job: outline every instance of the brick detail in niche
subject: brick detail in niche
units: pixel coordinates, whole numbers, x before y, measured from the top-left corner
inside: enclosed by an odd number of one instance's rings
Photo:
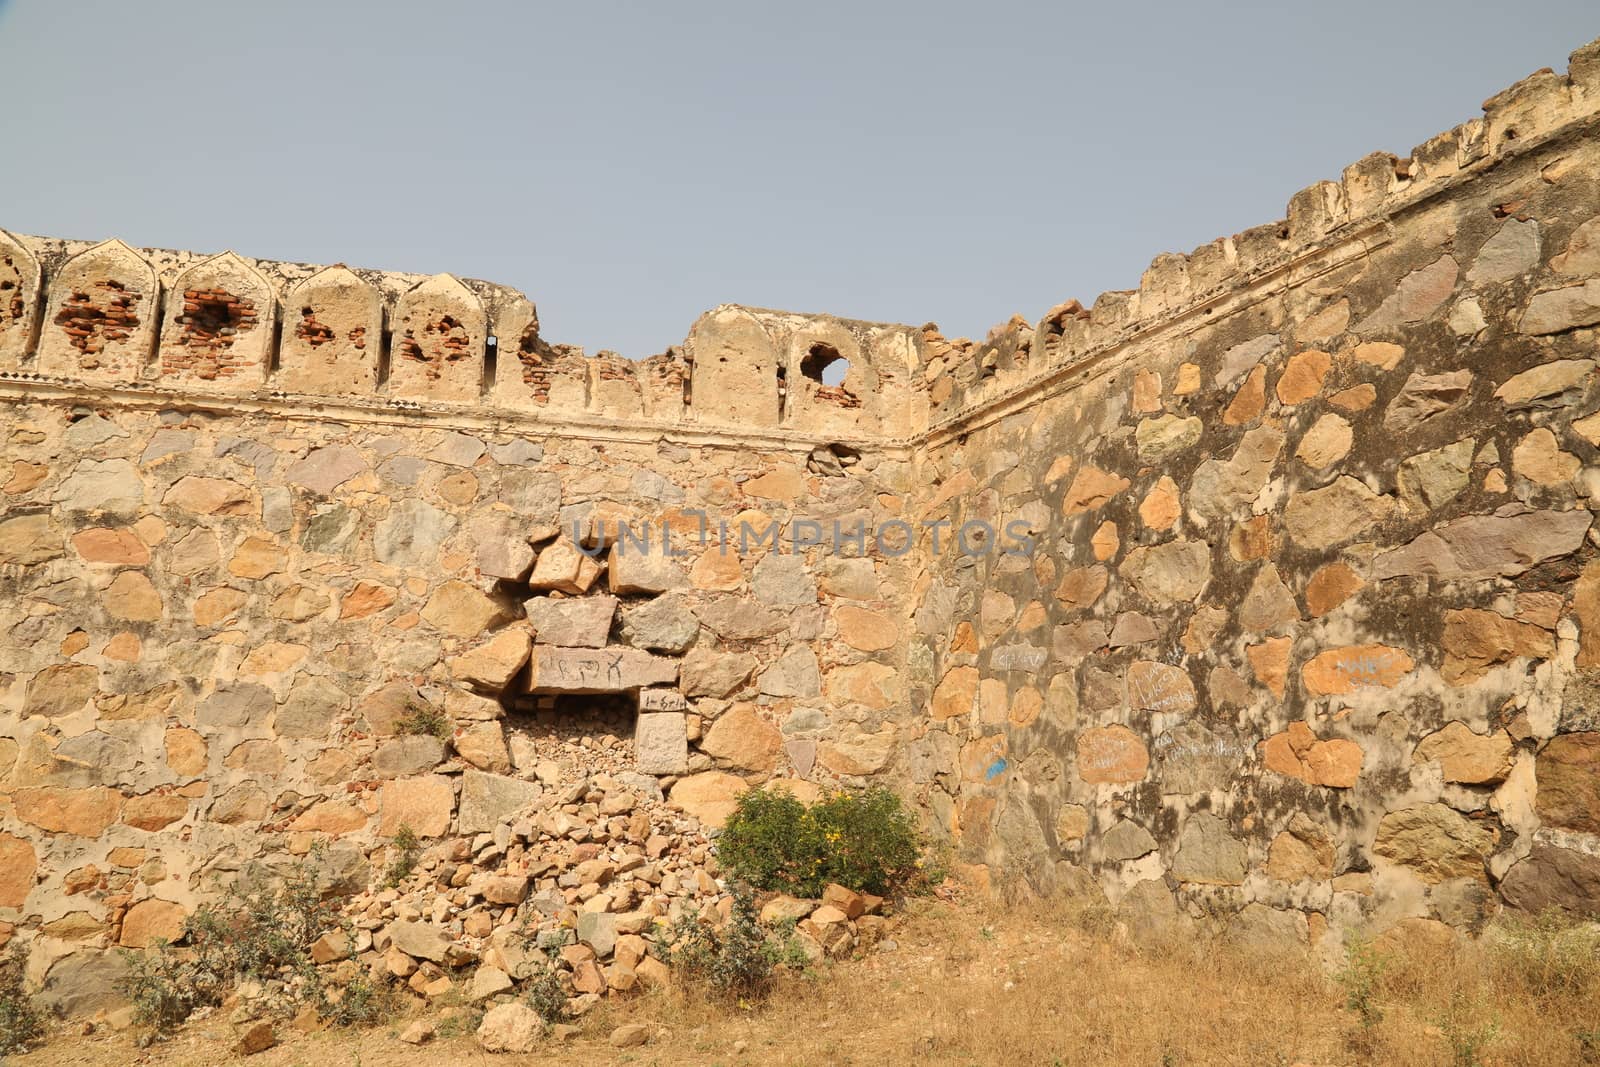
[[[445,363],[453,363],[469,356],[469,336],[464,326],[452,316],[446,314],[422,327],[424,335],[440,335],[436,346]],[[400,357],[425,364],[427,377],[432,381],[441,377],[437,361],[424,351],[413,330],[407,328],[399,345]]]
[[[18,322],[22,320],[26,307],[18,280],[19,275],[12,256],[0,257],[5,267],[4,277],[0,277],[0,326],[4,326],[8,322]]]
[[[234,376],[242,366],[254,363],[233,357],[232,348],[238,336],[254,328],[259,320],[254,301],[230,293],[219,286],[207,289],[188,289],[184,291],[182,312],[176,320],[180,327],[179,345],[166,347],[162,350],[162,374],[167,375],[187,372],[202,380],[212,380]]]
[[[141,295],[115,279],[107,279],[88,286],[89,291],[74,290],[70,298],[64,302],[53,322],[70,338],[70,345],[87,357],[79,362],[83,370],[93,370],[99,367],[97,357],[107,344],[126,340],[141,323],[134,310]]]

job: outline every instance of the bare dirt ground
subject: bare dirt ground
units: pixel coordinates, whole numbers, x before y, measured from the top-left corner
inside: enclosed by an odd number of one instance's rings
[[[1102,916],[1090,921],[1054,905],[993,906],[922,900],[909,906],[887,951],[786,980],[769,1005],[758,1009],[713,1004],[679,991],[639,998],[584,1018],[578,1036],[528,1055],[491,1055],[479,1049],[467,1024],[446,1025],[437,1040],[418,1048],[397,1037],[416,1015],[404,1013],[374,1030],[302,1033],[280,1026],[281,1045],[248,1059],[252,1067],[440,1067],[463,1064],[708,1065],[1040,1065],[1172,1067],[1184,1065],[1378,1064],[1507,1067],[1597,1063],[1583,1044],[1600,1026],[1600,964],[1589,951],[1568,957],[1544,947],[1507,955],[1478,945],[1392,955],[1371,997],[1379,1018],[1364,1028],[1341,986],[1304,955],[1245,951],[1196,934],[1134,942]],[[174,1038],[139,1050],[132,1032],[55,1032],[45,1048],[12,1060],[19,1067],[84,1067],[105,1064],[199,1067],[234,1060],[232,1030],[220,1016],[192,1023]],[[615,1050],[606,1037],[621,1022],[646,1022],[654,1034],[643,1047]]]

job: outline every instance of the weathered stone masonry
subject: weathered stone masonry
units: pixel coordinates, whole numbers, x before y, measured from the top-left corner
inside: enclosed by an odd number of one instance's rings
[[[913,787],[973,858],[1044,884],[1093,882],[1150,921],[1195,915],[1325,948],[1327,929],[1475,927],[1502,904],[1600,909],[1599,773],[1594,698],[1600,568],[1590,530],[1600,471],[1596,327],[1600,322],[1600,46],[1575,53],[1567,76],[1543,71],[1485,104],[1485,116],[1420,146],[1406,160],[1377,154],[1293,198],[1287,220],[1154,263],[1137,292],[1103,295],[1090,312],[1067,303],[1034,328],[1015,323],[945,366],[929,351],[931,423],[916,482],[934,488],[925,509],[953,519],[1027,516],[1042,543],[1034,558],[933,559],[914,590],[907,684],[928,728],[902,749]]]
[[[529,728],[591,705],[636,716],[635,769],[712,825],[750,784],[896,781],[965,862],[1042,886],[1092,883],[1151,922],[1192,915],[1321,946],[1327,929],[1477,925],[1500,905],[1600,907],[1600,724],[1593,709],[1600,589],[1591,511],[1599,490],[1600,44],[1488,101],[1484,116],[1397,158],[1377,154],[1293,198],[1287,220],[1155,262],[1138,290],[1060,306],[1034,327],[1016,319],[979,345],[920,329],[725,306],[702,316],[683,345],[637,364],[546,342],[524,296],[488,283],[0,235],[0,627],[0,919],[29,943],[46,988],[81,989],[110,946],[146,944],[249,862],[305,853],[321,839],[342,879],[359,882],[372,850],[404,823],[428,837],[484,833],[539,789]],[[911,553],[789,544],[804,520],[877,530],[899,520],[918,531]],[[973,520],[1029,530],[1033,555],[961,553],[953,532]],[[697,536],[721,520],[782,528],[784,543],[724,551]],[[420,709],[449,721],[449,743],[401,732]],[[612,543],[629,520],[657,534],[648,554]],[[843,358],[843,383],[823,385],[818,368]]]

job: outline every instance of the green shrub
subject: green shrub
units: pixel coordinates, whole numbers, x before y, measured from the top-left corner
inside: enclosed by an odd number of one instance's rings
[[[895,793],[880,786],[861,793],[838,793],[807,807],[787,791],[752,789],[742,794],[717,843],[717,856],[740,879],[759,889],[780,891],[804,897],[819,897],[825,885],[835,882],[851,889],[887,896],[907,888],[918,875],[924,848],[911,816]]]
[[[391,844],[393,858],[385,871],[382,881],[382,888],[397,888],[413,871],[420,852],[420,842],[413,830],[406,824],[402,823],[394,837]]]
[[[770,994],[779,964],[789,962],[794,955],[791,936],[772,935],[760,925],[758,908],[748,887],[739,886],[734,889],[733,907],[728,920],[719,931],[692,915],[679,922],[670,932],[666,961],[688,982],[703,984],[716,997],[748,1004],[762,1001]]]
[[[1459,989],[1453,994],[1449,1010],[1438,1018],[1437,1023],[1450,1051],[1452,1067],[1485,1067],[1484,1052],[1499,1041],[1500,1032],[1497,1020],[1482,1018],[1482,1003],[1468,1001]]]
[[[564,1021],[568,1016],[567,993],[558,970],[548,960],[540,969],[539,973],[529,982],[526,997],[528,1005],[536,1012],[547,1026]]]
[[[126,965],[126,973],[119,981],[119,987],[132,1004],[137,1022],[163,1032],[176,1028],[200,1008],[220,1004],[232,977],[198,964],[194,949],[176,949],[164,940],[157,940],[146,953],[126,949],[119,951]]]
[[[282,967],[297,967],[309,960],[310,946],[323,934],[339,926],[342,918],[337,903],[324,899],[315,872],[307,862],[296,865],[277,886],[258,880],[247,881],[233,897],[232,907],[222,915],[233,931],[233,951],[239,974],[254,978],[269,977]]]
[[[0,958],[0,1056],[15,1052],[24,1052],[44,1035],[42,1017],[25,990],[24,979],[26,956],[20,948],[14,946],[5,957]]]
[[[1363,1031],[1370,1033],[1382,1019],[1383,1012],[1378,1000],[1384,974],[1388,968],[1388,960],[1365,938],[1352,934],[1345,943],[1346,961],[1344,967],[1334,975],[1334,980],[1344,991],[1346,1008],[1356,1014]]]
[[[334,995],[327,993],[323,985],[312,976],[319,1016],[334,1026],[343,1027],[370,1027],[393,1015],[395,1007],[392,990],[362,974],[356,974]]]
[[[268,980],[299,972],[305,979],[305,992],[321,1007],[327,1002],[310,955],[310,946],[323,934],[339,925],[339,908],[322,897],[311,862],[301,862],[276,885],[250,879],[235,886],[219,904],[200,906],[185,922],[178,946],[159,940],[148,952],[122,951],[128,970],[120,985],[134,1006],[137,1021],[164,1032],[184,1023],[197,1009],[221,1004],[230,989],[242,979]],[[358,1013],[366,1009],[354,1004],[340,1014]]]

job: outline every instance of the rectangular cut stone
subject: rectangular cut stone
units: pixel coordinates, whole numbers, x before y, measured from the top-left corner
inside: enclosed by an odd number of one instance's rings
[[[642,713],[638,716],[635,737],[636,764],[638,772],[655,775],[680,774],[687,770],[688,748],[686,722],[683,714],[670,712],[658,713]]]
[[[468,769],[463,775],[458,817],[458,831],[463,834],[491,832],[502,823],[535,803],[543,793],[539,783]]]
[[[677,683],[678,666],[675,660],[628,648],[585,649],[548,646],[536,646],[533,652],[527,691],[563,693],[608,693]]]
[[[680,691],[673,689],[641,689],[638,695],[638,712],[683,712],[687,710],[687,701]]]
[[[662,540],[667,534],[651,531],[642,544],[626,535],[611,547],[608,566],[608,578],[611,591],[616,594],[644,593],[655,594],[681,589],[687,585],[686,573],[669,552],[683,553],[682,547],[673,550]]]
[[[534,628],[538,643],[571,647],[602,648],[606,645],[617,606],[617,598],[601,595],[563,599],[536,597],[525,601],[527,616]]]

